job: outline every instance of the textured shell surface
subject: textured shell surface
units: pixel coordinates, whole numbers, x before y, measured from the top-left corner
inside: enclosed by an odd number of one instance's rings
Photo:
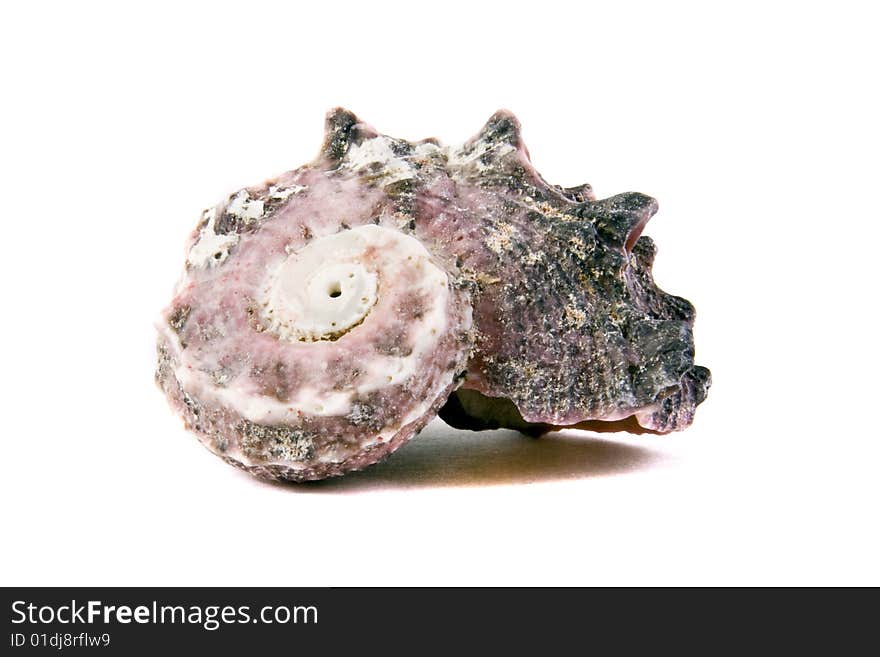
[[[693,307],[684,299],[664,293],[652,281],[654,243],[640,233],[657,208],[655,200],[634,192],[596,201],[589,184],[567,190],[547,183],[532,167],[515,117],[498,111],[477,135],[460,146],[443,146],[435,140],[411,142],[382,135],[348,111],[337,108],[328,115],[323,149],[316,161],[259,185],[239,190],[203,214],[189,242],[185,271],[159,324],[157,382],[202,444],[226,460],[261,477],[297,480],[318,479],[360,469],[392,453],[438,414],[454,427],[474,429],[509,427],[536,434],[561,427],[664,433],[688,427],[710,384],[709,371],[694,364]]]

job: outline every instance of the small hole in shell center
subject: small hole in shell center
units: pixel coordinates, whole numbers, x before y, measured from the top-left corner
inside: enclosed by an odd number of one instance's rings
[[[334,282],[336,283],[331,284],[328,290],[328,296],[332,298],[338,298],[341,294],[341,286],[339,282]]]

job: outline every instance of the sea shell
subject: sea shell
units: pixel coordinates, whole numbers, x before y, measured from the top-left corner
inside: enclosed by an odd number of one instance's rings
[[[654,245],[639,233],[657,207],[653,199],[634,193],[595,202],[588,184],[571,190],[548,185],[531,166],[516,119],[506,111],[495,114],[477,136],[458,147],[443,147],[435,140],[411,142],[382,135],[344,109],[329,113],[323,150],[314,162],[258,186],[242,189],[205,212],[189,243],[186,270],[160,323],[158,383],[188,426],[213,453],[261,477],[299,480],[317,479],[359,469],[386,456],[416,434],[437,412],[452,425],[474,429],[507,426],[536,434],[560,426],[664,432],[688,426],[709,385],[709,371],[693,365],[693,308],[687,301],[661,292],[650,279]]]
[[[432,419],[462,378],[472,344],[469,292],[410,234],[398,228],[382,189],[365,186],[357,173],[338,171],[324,159],[256,187],[241,190],[205,213],[190,241],[186,271],[160,324],[158,383],[204,445],[227,461],[265,478],[308,480],[341,474],[374,463],[404,443]]]

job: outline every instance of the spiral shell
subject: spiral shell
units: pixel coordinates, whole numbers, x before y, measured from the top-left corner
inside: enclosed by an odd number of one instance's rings
[[[262,477],[298,480],[318,479],[367,466],[393,451],[421,429],[445,401],[464,370],[471,346],[471,309],[468,295],[418,240],[385,221],[373,221],[377,194],[365,194],[343,176],[332,176],[317,166],[304,168],[258,187],[242,190],[206,213],[191,240],[186,272],[160,326],[158,382],[203,444],[221,457]]]
[[[410,142],[380,134],[346,110],[330,112],[321,154],[314,162],[258,186],[239,190],[205,212],[189,242],[186,270],[160,323],[158,383],[189,426],[213,453],[260,476],[301,481],[341,474],[377,462],[413,436],[437,413],[452,425],[473,430],[505,426],[536,434],[562,426],[661,433],[688,427],[711,382],[708,370],[693,364],[692,304],[659,290],[651,277],[655,245],[640,233],[658,207],[652,198],[632,192],[597,201],[589,185],[566,189],[550,185],[533,169],[515,117],[499,111],[474,138],[459,146],[444,147],[436,140]]]

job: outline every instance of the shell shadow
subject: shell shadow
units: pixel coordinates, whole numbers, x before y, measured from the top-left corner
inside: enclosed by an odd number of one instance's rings
[[[582,432],[570,431],[551,433],[539,439],[529,438],[515,431],[505,430],[475,432],[456,430],[436,420],[416,438],[383,461],[364,470],[338,478],[298,484],[276,483],[272,485],[304,493],[327,493],[398,489],[481,486],[566,480],[626,473],[651,466],[664,458],[662,454],[646,448],[594,437]]]

